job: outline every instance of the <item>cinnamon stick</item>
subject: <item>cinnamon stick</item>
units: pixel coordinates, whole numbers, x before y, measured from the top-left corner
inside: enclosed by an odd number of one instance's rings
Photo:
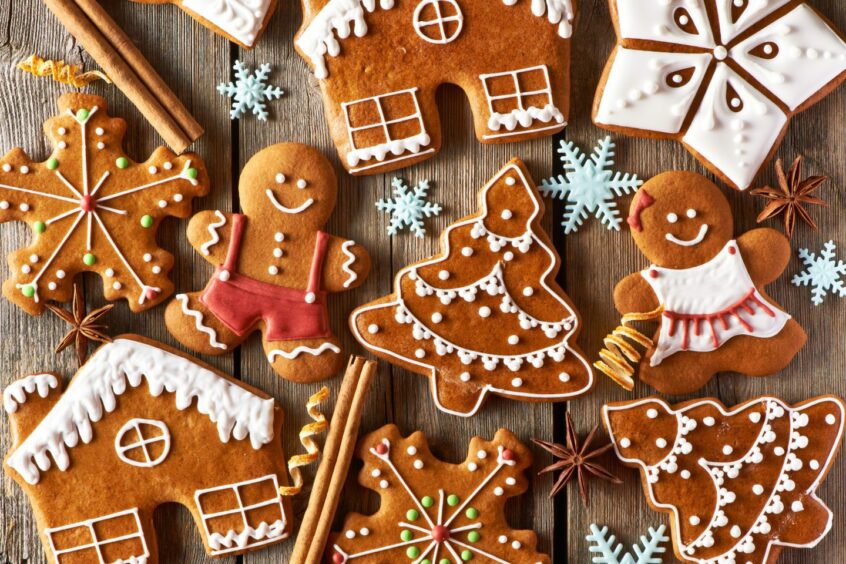
[[[179,154],[203,134],[203,130],[124,32],[95,0],[43,0],[47,6],[120,89],[149,121],[173,150]]]
[[[288,561],[292,564],[302,564],[319,562],[330,532],[332,523],[355,449],[363,409],[372,380],[375,374],[376,362],[353,356],[348,365],[333,415],[323,452],[323,458],[316,474],[307,510],[303,518],[292,555]]]

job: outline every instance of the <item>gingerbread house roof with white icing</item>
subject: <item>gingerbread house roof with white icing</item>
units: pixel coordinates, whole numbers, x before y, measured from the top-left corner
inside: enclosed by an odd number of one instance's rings
[[[121,337],[101,347],[75,375],[65,391],[45,417],[8,457],[7,464],[14,469],[30,484],[37,484],[42,473],[52,466],[48,452],[62,472],[71,464],[67,451],[81,443],[88,444],[94,437],[92,425],[116,409],[118,398],[132,388],[137,388],[146,380],[148,393],[156,398],[166,391],[173,394],[177,409],[184,410],[192,407],[216,425],[220,442],[249,439],[253,448],[258,449],[272,441],[274,434],[274,399],[253,392],[245,386],[179,354],[130,337]],[[42,398],[59,385],[53,374],[38,374],[18,380],[3,391],[4,407],[8,413],[16,412],[28,394],[37,391]]]

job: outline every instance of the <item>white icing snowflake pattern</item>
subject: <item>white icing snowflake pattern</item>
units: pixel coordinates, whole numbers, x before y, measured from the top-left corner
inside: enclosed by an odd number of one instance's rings
[[[615,172],[609,168],[614,164],[615,145],[609,136],[598,142],[589,158],[571,141],[561,142],[558,152],[565,169],[565,174],[543,180],[540,187],[542,194],[566,201],[563,225],[565,234],[573,233],[582,225],[584,220],[594,213],[609,230],[620,230],[621,220],[614,198],[633,193],[643,183],[635,174]]]
[[[265,103],[284,96],[284,89],[266,84],[271,68],[270,64],[265,63],[259,66],[258,70],[251,73],[246,65],[237,59],[233,67],[235,71],[235,82],[222,83],[217,86],[218,93],[227,96],[233,100],[229,118],[234,120],[239,118],[249,111],[261,121],[267,121],[268,114]]]
[[[426,231],[422,219],[439,215],[443,208],[438,204],[427,201],[427,194],[429,187],[429,180],[420,181],[412,190],[401,178],[394,178],[392,182],[394,198],[380,200],[375,204],[378,210],[392,214],[387,230],[389,235],[394,235],[404,227],[409,227],[416,237],[423,237]]]
[[[599,554],[593,557],[591,561],[597,564],[662,564],[662,559],[659,555],[663,554],[667,549],[660,545],[670,540],[664,533],[667,527],[663,524],[656,529],[650,527],[648,530],[649,536],[641,535],[641,545],[634,545],[633,548],[636,558],[627,551],[620,560],[620,553],[623,548],[622,543],[617,543],[614,534],[608,535],[608,526],[600,528],[594,524],[590,525],[591,534],[586,536],[586,540],[593,543],[589,550],[593,554]]]
[[[827,294],[842,297],[846,296],[846,287],[843,279],[846,275],[846,263],[842,260],[836,260],[835,252],[836,246],[830,239],[825,245],[819,256],[805,248],[799,250],[799,257],[803,262],[806,268],[803,272],[794,276],[791,282],[797,286],[812,286],[812,302],[816,305],[822,304]]]
[[[704,0],[614,0],[618,21],[619,41],[604,79],[601,83],[593,121],[610,129],[656,133],[679,139],[699,158],[740,190],[747,189],[781,138],[790,116],[821,91],[842,80],[846,65],[846,44],[818,13],[804,3],[793,0],[723,0],[715,3],[712,22]]]

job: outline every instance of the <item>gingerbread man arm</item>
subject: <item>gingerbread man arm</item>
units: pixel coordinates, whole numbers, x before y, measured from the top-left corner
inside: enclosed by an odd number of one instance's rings
[[[623,315],[631,313],[643,313],[651,311],[655,309],[660,305],[656,296],[647,282],[645,281],[640,273],[634,273],[629,275],[618,283],[614,291],[614,300],[617,310]]]
[[[188,240],[191,244],[207,261],[216,266],[220,266],[224,263],[229,245],[232,226],[232,213],[227,213],[209,210],[198,213],[191,218],[187,231]]]
[[[369,274],[371,263],[370,255],[364,247],[350,240],[332,236],[329,241],[322,276],[322,284],[324,289],[329,292],[339,292],[355,288],[362,284]]]
[[[759,287],[767,285],[779,277],[786,268],[790,259],[790,245],[788,239],[778,231],[770,228],[758,228],[745,233],[738,238],[737,242],[750,275],[755,285]]]

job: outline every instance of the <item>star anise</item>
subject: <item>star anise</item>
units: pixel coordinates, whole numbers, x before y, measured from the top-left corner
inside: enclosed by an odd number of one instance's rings
[[[74,343],[80,367],[84,363],[88,355],[88,346],[90,341],[102,343],[111,342],[110,337],[104,332],[108,326],[96,324],[99,319],[113,308],[113,303],[103,306],[90,313],[86,314],[86,308],[84,299],[78,285],[74,284],[73,302],[71,312],[52,304],[45,304],[48,309],[72,327],[64,336],[55,350],[55,353],[59,353]]]
[[[623,483],[620,479],[597,463],[594,459],[602,455],[612,447],[610,443],[594,450],[589,450],[599,426],[595,426],[585,439],[582,445],[576,433],[569,412],[566,417],[566,446],[535,439],[531,439],[534,443],[550,453],[554,458],[559,460],[541,470],[539,474],[561,470],[561,474],[557,478],[550,494],[551,498],[563,489],[569,481],[575,478],[578,480],[580,494],[585,506],[589,506],[589,497],[588,484],[590,479],[595,477],[617,484]]]
[[[815,230],[818,226],[802,204],[829,206],[826,202],[810,194],[827,180],[827,176],[814,176],[801,180],[801,165],[802,157],[798,156],[785,176],[782,159],[776,159],[776,170],[778,177],[779,190],[768,186],[752,190],[751,194],[761,196],[770,201],[757,218],[758,223],[783,213],[784,231],[788,238],[792,238],[798,215]]]

